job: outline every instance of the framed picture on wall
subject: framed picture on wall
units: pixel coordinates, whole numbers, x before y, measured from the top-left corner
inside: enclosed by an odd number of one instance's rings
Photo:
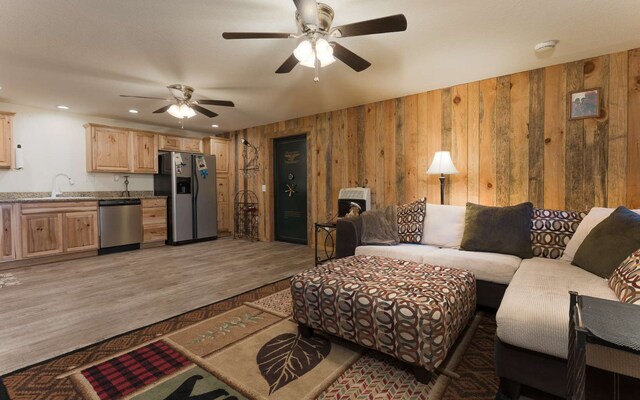
[[[600,88],[594,88],[590,89],[571,92],[568,97],[569,113],[569,120],[575,120],[589,118],[596,118],[600,116]]]

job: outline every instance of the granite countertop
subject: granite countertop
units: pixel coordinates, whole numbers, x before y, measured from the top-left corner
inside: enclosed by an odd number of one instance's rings
[[[150,192],[131,192],[131,195],[127,197],[121,196],[120,193],[108,192],[74,192],[64,193],[59,197],[54,198],[50,197],[50,193],[35,192],[9,193],[0,193],[0,203],[22,203],[45,202],[68,202],[91,201],[105,200],[122,199],[166,199],[166,196],[157,196]]]

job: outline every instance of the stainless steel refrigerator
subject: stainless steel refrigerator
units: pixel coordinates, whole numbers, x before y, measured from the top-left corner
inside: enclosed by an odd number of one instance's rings
[[[168,197],[167,217],[168,225],[168,243],[172,245],[217,238],[217,204],[216,181],[216,161],[214,156],[200,155],[185,153],[172,152],[159,155],[159,174],[154,175],[154,194]]]

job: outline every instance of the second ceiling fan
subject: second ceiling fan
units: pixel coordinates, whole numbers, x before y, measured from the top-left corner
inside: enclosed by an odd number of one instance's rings
[[[333,40],[339,38],[403,31],[407,30],[407,21],[404,15],[400,14],[334,27],[332,27],[334,12],[331,7],[323,3],[319,3],[315,0],[293,0],[297,10],[295,16],[298,33],[235,32],[223,32],[223,39],[303,39],[298,45],[291,56],[277,69],[276,73],[289,73],[298,63],[307,67],[315,68],[315,76],[314,81],[319,81],[318,74],[320,68],[332,63],[337,59],[343,62],[357,72],[367,69],[372,64]]]

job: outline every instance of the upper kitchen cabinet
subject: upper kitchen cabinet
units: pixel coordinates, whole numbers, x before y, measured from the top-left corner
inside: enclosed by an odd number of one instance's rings
[[[182,138],[180,137],[164,135],[160,135],[160,142],[159,149],[165,151],[178,151],[182,150]]]
[[[224,174],[228,173],[229,169],[229,139],[214,137],[204,138],[204,146],[207,153],[216,157],[216,170],[218,174]]]
[[[173,136],[165,135],[161,135],[160,138],[159,150],[166,151],[183,151],[191,153],[203,153],[203,144],[201,139]]]
[[[189,138],[183,137],[182,140],[182,150],[187,152],[194,153],[203,153],[203,144],[201,139]]]
[[[132,155],[131,134],[129,130],[98,125],[90,124],[85,125],[87,136],[87,168],[88,172],[132,172]]]
[[[12,168],[12,152],[13,148],[12,125],[12,121],[14,113],[0,112],[0,168]]]
[[[133,173],[158,173],[158,164],[157,160],[159,141],[158,135],[150,132],[132,131],[131,135],[133,143]]]

